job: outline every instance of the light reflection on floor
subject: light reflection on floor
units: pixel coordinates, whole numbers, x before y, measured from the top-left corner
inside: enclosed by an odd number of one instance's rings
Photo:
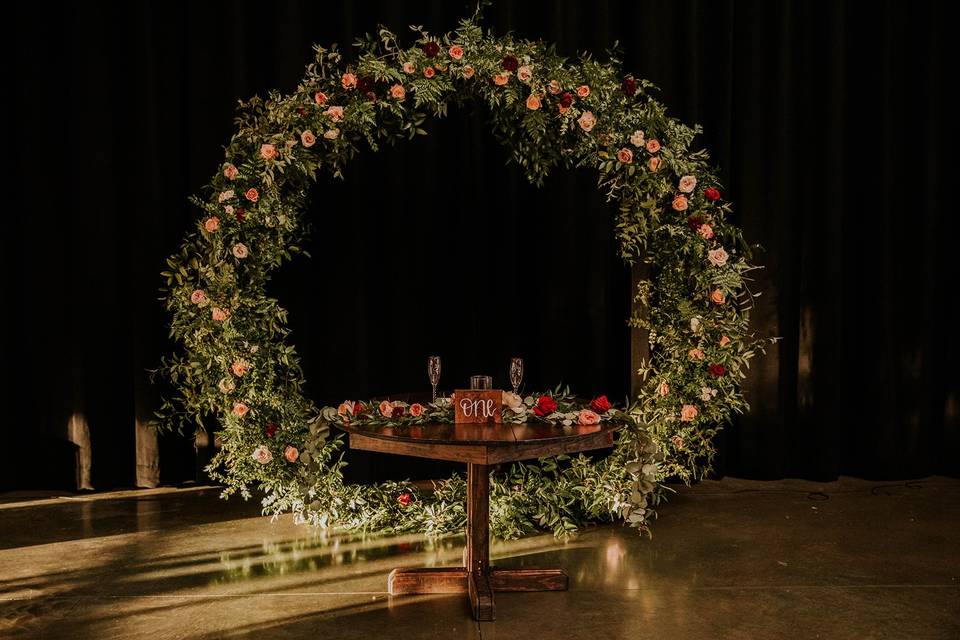
[[[498,594],[496,623],[479,625],[472,620],[462,596],[387,597],[385,576],[395,567],[458,565],[462,559],[463,537],[384,536],[324,533],[259,516],[256,503],[218,501],[215,490],[135,494],[112,499],[42,502],[0,508],[0,637],[202,639],[231,637],[308,638],[539,638],[681,637],[686,638],[807,637],[795,631],[814,624],[824,638],[863,637],[879,625],[893,625],[918,637],[950,637],[960,630],[960,559],[943,551],[956,548],[960,538],[960,481],[930,479],[919,490],[901,487],[875,492],[876,483],[848,480],[826,485],[799,482],[755,483],[732,480],[705,483],[682,493],[662,511],[652,542],[622,527],[599,527],[563,543],[547,535],[491,544],[495,564],[507,567],[537,566],[566,568],[572,580],[569,593]],[[810,490],[830,494],[828,501],[810,501]],[[883,536],[877,535],[876,522],[884,522]]]

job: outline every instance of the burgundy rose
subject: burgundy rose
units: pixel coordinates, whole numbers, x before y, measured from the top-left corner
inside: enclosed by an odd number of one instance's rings
[[[355,402],[354,404],[353,411],[353,415],[355,416],[360,416],[363,410],[362,404],[359,402]]]
[[[374,90],[375,84],[372,78],[368,76],[362,76],[357,79],[356,88],[360,93],[366,94]]]
[[[273,423],[269,423],[265,429],[265,435],[269,438],[273,438],[278,430],[279,426]]]
[[[430,42],[423,43],[421,47],[424,53],[428,58],[432,58],[436,56],[440,51],[440,47],[438,43],[434,41],[428,41]]]
[[[306,115],[305,114],[305,110],[303,107],[299,107],[296,109],[296,113],[300,116]]]
[[[397,500],[400,505],[404,507],[408,506],[412,501],[412,494],[408,492],[404,492],[398,495]]]
[[[591,408],[596,412],[600,414],[605,413],[611,409],[612,405],[604,394],[598,397],[592,400],[591,404]]]
[[[718,201],[721,197],[720,191],[715,188],[711,187],[704,190],[704,195],[708,200],[713,201]]]
[[[571,106],[573,102],[573,95],[568,92],[564,92],[560,97],[559,103],[562,107],[567,108]]]
[[[629,97],[633,97],[636,93],[637,85],[636,80],[629,76],[623,79],[622,85],[622,89],[625,95]]]
[[[690,216],[687,220],[687,224],[690,229],[696,231],[703,225],[703,219],[699,216]]]
[[[241,207],[237,207],[234,212],[237,220],[241,222],[245,220],[245,209]]]
[[[391,413],[391,418],[399,418],[403,416],[405,411],[404,407],[400,406],[393,406]]]
[[[540,417],[544,417],[556,411],[558,406],[556,402],[549,396],[541,396],[538,400],[536,405],[534,408],[534,413]]]
[[[725,375],[726,371],[725,367],[721,364],[711,364],[709,367],[709,372],[711,376],[719,378]]]
[[[518,59],[512,55],[508,55],[503,58],[502,64],[502,68],[507,71],[514,72],[518,70],[519,64]]]

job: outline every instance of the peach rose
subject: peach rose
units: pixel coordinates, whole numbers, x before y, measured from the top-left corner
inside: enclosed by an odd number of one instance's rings
[[[219,218],[215,216],[211,216],[205,220],[204,224],[204,228],[208,233],[212,233],[218,230],[219,226]]]
[[[677,449],[683,449],[684,445],[683,439],[679,435],[675,435],[671,437],[671,441]]]
[[[404,73],[409,74],[413,74],[416,70],[416,66],[413,62],[407,61],[402,64],[402,69]]]
[[[517,76],[520,81],[525,83],[531,81],[533,73],[532,69],[529,65],[525,65],[517,68]]]
[[[235,390],[236,386],[234,382],[231,378],[225,377],[218,382],[218,387],[221,392],[225,394],[228,394]]]
[[[220,308],[218,307],[214,307],[211,312],[211,316],[214,321],[221,322],[225,321],[229,317],[230,313],[229,310]]]
[[[547,85],[547,89],[552,95],[556,95],[561,91],[561,87],[560,83],[556,80],[551,80]]]
[[[655,156],[650,158],[648,162],[649,169],[652,171],[656,171],[659,169],[661,162],[660,158]]]
[[[680,414],[680,420],[684,422],[691,422],[698,415],[698,411],[695,405],[686,404],[682,406]]]
[[[244,194],[247,200],[251,202],[257,202],[259,199],[259,194],[256,188],[251,187]]]
[[[341,84],[344,89],[355,89],[357,84],[357,78],[354,74],[350,73],[344,73],[342,77]]]
[[[536,110],[540,109],[541,105],[541,101],[539,96],[535,93],[531,93],[528,97],[526,101],[526,107],[530,110]]]
[[[727,263],[729,257],[726,251],[721,246],[720,248],[708,251],[708,260],[713,266],[722,267]]]
[[[495,75],[493,79],[495,85],[500,86],[506,85],[509,80],[509,74],[505,72]]]
[[[657,139],[651,139],[647,141],[646,146],[647,151],[652,154],[656,153],[660,150],[661,146]]]
[[[675,197],[672,203],[672,208],[677,211],[681,212],[687,210],[688,206],[688,201],[686,197],[681,194]]]
[[[420,417],[424,411],[424,407],[419,403],[412,403],[409,408],[410,415],[415,418]]]
[[[719,342],[720,347],[724,347],[730,344],[731,340],[728,336],[724,335],[723,334]]]
[[[266,464],[272,461],[272,454],[269,450],[265,445],[259,445],[254,451],[252,455],[253,459],[262,464]]]
[[[241,377],[250,370],[250,363],[243,359],[238,359],[231,364],[231,370],[234,375],[238,377]]]
[[[299,453],[297,448],[291,445],[287,445],[284,449],[284,457],[288,463],[295,463],[299,457]]]
[[[436,72],[434,68],[430,66],[429,66],[424,69],[423,74],[426,78],[433,78],[436,74]]]
[[[717,289],[710,293],[710,300],[716,304],[721,305],[725,303],[725,295],[721,290]]]
[[[596,123],[596,118],[593,113],[589,111],[585,111],[580,117],[578,121],[579,126],[586,132],[590,132],[594,127]]]
[[[239,259],[244,259],[249,255],[249,251],[247,247],[242,243],[236,243],[232,248],[232,252],[234,256]]]
[[[233,406],[232,410],[235,415],[239,417],[245,416],[249,412],[249,407],[245,403],[241,402],[236,402]]]
[[[564,107],[562,104],[558,104],[558,110],[561,115],[565,114],[569,109],[568,107]]]
[[[226,190],[222,192],[218,195],[218,203],[222,203],[227,200],[233,199],[235,197],[235,193],[232,189],[230,190]]]
[[[308,148],[313,146],[317,139],[311,130],[305,130],[301,135],[301,141],[304,147]]]
[[[475,68],[471,65],[466,65],[463,69],[463,77],[467,79],[472,78],[475,73]]]
[[[330,106],[325,110],[323,114],[331,118],[332,121],[335,122],[342,120],[344,112],[344,107],[340,106]]]
[[[629,148],[624,147],[619,150],[617,154],[618,161],[624,164],[631,164],[633,160],[633,153]]]
[[[589,409],[584,409],[578,412],[578,424],[583,425],[594,425],[599,423],[600,417],[597,413]]]
[[[668,395],[670,390],[669,384],[665,381],[659,385],[658,392],[661,397],[664,397]]]
[[[338,406],[337,412],[340,417],[346,417],[353,416],[354,412],[354,401],[346,400]]]
[[[191,302],[196,305],[201,306],[205,306],[208,302],[208,298],[203,290],[197,289],[192,292],[190,298]]]
[[[449,48],[448,52],[450,57],[455,60],[461,60],[464,54],[464,50],[461,46],[454,44]]]
[[[392,416],[392,411],[395,404],[387,400],[383,400],[379,405],[379,410],[382,416],[389,418]]]
[[[686,193],[691,193],[694,189],[697,183],[696,177],[690,175],[686,175],[681,178],[679,182],[679,190]]]
[[[261,145],[260,154],[263,159],[268,161],[277,158],[277,150],[274,144],[265,143]]]
[[[636,130],[631,134],[630,139],[630,143],[636,147],[640,147],[644,146],[645,142],[644,133],[642,130]]]
[[[400,84],[395,84],[391,86],[390,91],[391,97],[398,100],[403,100],[405,97],[405,88]]]
[[[587,98],[590,94],[590,87],[587,85],[581,85],[576,89],[576,93],[578,97],[583,98]]]
[[[698,234],[705,239],[712,239],[714,236],[711,225],[707,224],[702,224],[698,230]]]
[[[225,167],[223,172],[225,177],[230,180],[234,180],[238,175],[238,169],[231,163],[226,163]]]
[[[691,360],[698,361],[703,361],[705,358],[705,354],[701,349],[697,348],[689,349],[688,356]]]
[[[321,91],[316,91],[314,98],[315,102],[319,107],[325,104],[327,100],[326,94]]]
[[[326,139],[331,140],[335,139],[339,136],[340,130],[337,128],[333,128],[324,132],[323,137]]]

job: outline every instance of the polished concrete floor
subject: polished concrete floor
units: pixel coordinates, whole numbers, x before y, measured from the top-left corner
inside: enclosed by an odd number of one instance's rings
[[[383,537],[323,536],[283,518],[275,522],[259,517],[256,503],[218,500],[216,490],[175,490],[23,501],[0,497],[0,638],[124,639],[305,638],[324,640],[359,638],[607,639],[840,638],[960,638],[960,480],[933,478],[909,483],[874,483],[850,479],[828,484],[793,481],[763,483],[729,479],[680,490],[662,510],[652,541],[616,525],[592,529],[565,543],[543,536],[492,545],[492,555],[500,566],[562,566],[570,572],[569,592],[497,595],[497,622],[474,623],[462,596],[387,597],[386,574],[396,566],[455,565],[461,557],[462,536],[435,543],[418,536]]]

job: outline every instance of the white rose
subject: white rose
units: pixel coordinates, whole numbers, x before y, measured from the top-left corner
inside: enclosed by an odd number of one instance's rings
[[[235,195],[233,190],[227,190],[220,193],[218,197],[219,204],[227,200],[233,199]]]
[[[506,406],[515,413],[519,414],[523,412],[523,400],[518,394],[508,391],[503,391],[503,405]]]
[[[705,386],[701,388],[701,400],[705,402],[709,401],[717,395],[717,390]]]
[[[722,247],[720,248],[708,251],[708,259],[711,264],[717,267],[721,267],[726,264],[729,256],[725,250]]]
[[[695,333],[699,333],[701,329],[701,320],[697,317],[693,317],[690,321],[690,327],[691,331]]]
[[[645,144],[645,136],[643,130],[636,130],[630,137],[630,143],[637,147],[643,147]]]

